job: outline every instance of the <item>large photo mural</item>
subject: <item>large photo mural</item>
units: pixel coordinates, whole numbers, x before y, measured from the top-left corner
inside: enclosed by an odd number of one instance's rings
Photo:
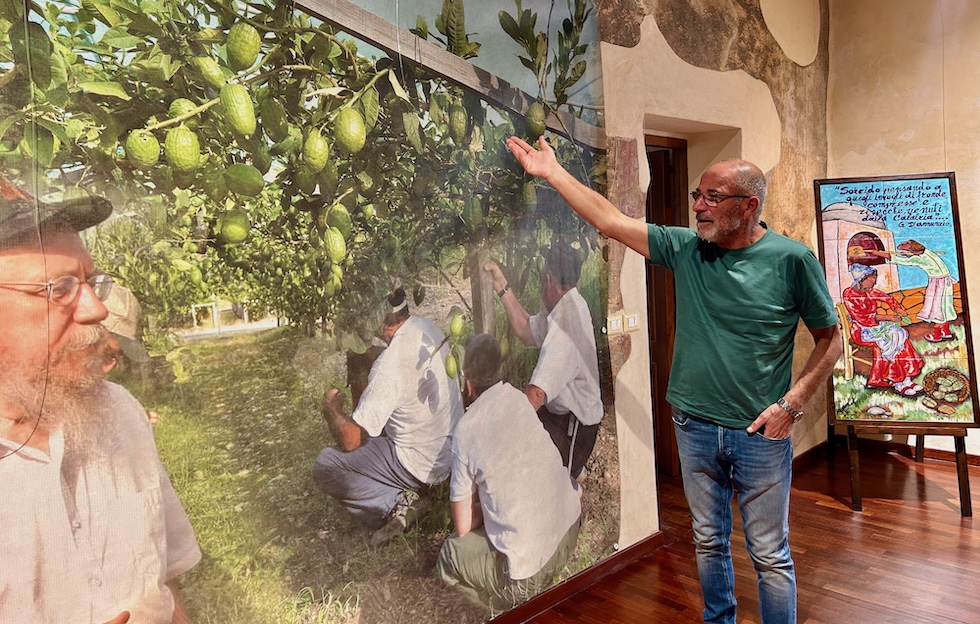
[[[0,550],[0,621],[168,622],[175,611],[195,622],[484,622],[615,553],[619,532],[619,468],[606,323],[607,277],[604,242],[548,188],[525,174],[505,145],[507,137],[545,138],[574,175],[603,193],[605,160],[596,14],[589,0],[528,0],[491,6],[470,0],[254,2],[223,0],[74,0],[24,3],[0,0],[0,231],[0,357],[6,376],[0,400],[0,520],[7,529]]]

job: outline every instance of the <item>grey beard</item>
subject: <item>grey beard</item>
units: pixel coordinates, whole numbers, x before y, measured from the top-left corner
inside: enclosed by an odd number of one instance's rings
[[[40,432],[51,433],[61,429],[65,435],[66,456],[73,456],[79,460],[93,458],[101,444],[98,439],[105,435],[106,391],[104,365],[106,357],[104,347],[108,333],[100,326],[91,326],[78,332],[71,341],[52,354],[46,366],[31,370],[22,362],[13,362],[0,358],[0,370],[6,371],[0,378],[0,393],[12,407],[19,412],[21,422],[36,419],[34,426]],[[89,353],[83,350],[95,344],[103,345]]]
[[[708,242],[716,243],[734,233],[741,227],[741,223],[736,220],[731,222],[715,221],[713,224],[714,231],[708,236],[701,235],[700,231],[696,230],[699,238]]]
[[[65,452],[64,467],[77,469],[85,465],[107,460],[114,455],[113,450],[119,441],[113,422],[108,416],[112,406],[108,404],[108,388],[105,383],[101,383],[86,395],[74,398],[67,404],[60,406],[65,408],[60,417],[65,435]]]

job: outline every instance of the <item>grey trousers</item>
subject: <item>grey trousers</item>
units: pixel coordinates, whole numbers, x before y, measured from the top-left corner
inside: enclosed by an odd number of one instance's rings
[[[426,485],[401,465],[395,453],[395,446],[388,437],[371,438],[362,446],[350,452],[344,452],[332,447],[327,447],[320,452],[313,465],[313,480],[320,490],[339,501],[366,527],[373,530],[383,525],[387,515],[405,491],[416,491]]]

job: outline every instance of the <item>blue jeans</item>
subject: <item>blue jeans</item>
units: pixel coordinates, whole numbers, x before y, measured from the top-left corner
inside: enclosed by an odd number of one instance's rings
[[[673,418],[680,457],[684,490],[692,516],[697,563],[705,607],[702,617],[706,623],[736,624],[736,601],[734,591],[734,574],[730,546],[732,523],[732,498],[736,489],[747,549],[757,573],[761,617],[764,624],[794,624],[796,620],[796,579],[788,539],[788,513],[791,484],[793,449],[791,439],[775,440],[758,433],[750,435],[745,430],[721,427],[707,422],[675,408]]]

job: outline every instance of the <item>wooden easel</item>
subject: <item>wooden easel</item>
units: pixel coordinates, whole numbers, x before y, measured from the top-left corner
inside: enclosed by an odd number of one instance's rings
[[[962,517],[972,517],[972,507],[969,482],[968,463],[965,441],[967,430],[962,427],[898,427],[886,425],[868,424],[847,424],[847,443],[850,473],[851,499],[852,510],[862,511],[862,503],[860,481],[860,470],[858,448],[858,433],[917,435],[914,460],[922,463],[924,456],[924,435],[948,435],[954,437],[955,452],[961,511]]]

